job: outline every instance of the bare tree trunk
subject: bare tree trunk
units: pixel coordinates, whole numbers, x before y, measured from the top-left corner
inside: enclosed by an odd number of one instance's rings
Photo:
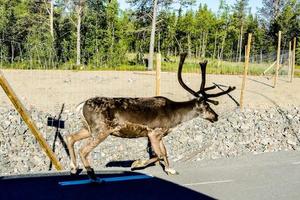
[[[12,41],[11,43],[11,61],[12,65],[14,61],[14,46]]]
[[[152,24],[150,40],[149,54],[148,63],[148,70],[152,70],[153,68],[153,60],[154,50],[155,38],[156,22],[157,8],[158,4],[158,0],[154,0],[153,3],[153,9]]]
[[[263,61],[262,49],[261,51],[260,49],[260,63],[264,62]]]
[[[225,34],[222,41],[221,48],[220,58],[223,60],[223,56],[224,50],[225,40],[227,36],[227,34]]]
[[[202,52],[202,47],[203,49],[202,44],[203,46],[202,42],[203,32],[201,32],[199,40],[199,58],[201,56]]]
[[[235,56],[235,61],[238,62],[238,58],[240,46],[240,35],[238,38],[238,42]]]
[[[76,65],[80,65],[81,55],[81,51],[80,47],[81,49],[80,42],[80,36],[81,20],[81,16],[79,13],[77,21],[77,43],[76,47],[77,51],[75,52],[77,52]]]
[[[158,43],[157,52],[160,53],[160,38],[161,36],[159,31],[158,34]]]
[[[205,32],[202,32],[202,43],[201,56],[203,56],[203,54],[205,46],[205,41],[204,43],[205,39]]]
[[[77,6],[76,4],[77,20],[77,43],[76,47],[77,51],[76,64],[78,67],[81,63],[81,45],[80,47],[81,39],[80,41],[81,33],[81,26],[82,12],[83,8],[84,0],[80,0],[78,4]]]
[[[274,14],[274,19],[277,19],[279,14],[280,8],[279,10],[280,5],[279,7],[280,3],[280,0],[275,0],[274,2],[273,0]]]
[[[52,37],[53,41],[54,39],[54,32],[53,17],[54,3],[53,1],[55,0],[51,0],[50,3],[50,15],[49,13],[50,17],[49,15],[50,19],[50,33]]]
[[[188,35],[188,56],[190,59],[191,55],[191,41],[190,32]]]
[[[220,46],[219,44],[217,49],[218,53],[217,51],[218,62],[217,67],[219,68],[221,61],[221,57],[220,59],[221,55],[221,51],[220,53],[221,49],[220,51]]]
[[[237,61],[241,62],[242,48],[243,34],[243,21],[241,26],[240,33],[240,38],[239,42],[240,40],[239,53],[239,60]]]
[[[114,40],[115,42],[114,38],[115,40],[114,35],[115,35],[114,30],[114,26],[113,22],[109,22],[109,28],[111,31],[111,44],[109,49],[110,53],[110,55],[113,55],[114,45]]]
[[[234,52],[233,54],[234,50],[234,44],[232,44],[230,55],[230,59],[231,63],[233,60],[233,56]]]
[[[44,0],[44,1],[46,8],[47,11],[49,15],[49,20],[50,34],[52,38],[53,39],[54,39],[54,35],[53,20],[53,14],[54,4],[54,0]],[[50,9],[48,8],[48,4],[50,4]]]
[[[214,47],[213,54],[213,59],[215,59],[216,55],[216,48],[217,36],[217,32],[215,35]]]
[[[204,37],[203,46],[202,57],[204,57],[205,59],[206,53],[206,48],[207,44],[208,34],[207,32],[204,32],[204,36],[203,39]]]

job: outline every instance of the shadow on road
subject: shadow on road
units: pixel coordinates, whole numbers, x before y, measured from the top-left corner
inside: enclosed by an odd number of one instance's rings
[[[123,161],[113,161],[109,162],[104,166],[109,167],[119,167],[130,168],[132,164],[135,160],[125,160]]]
[[[141,200],[176,199],[191,199],[195,200],[200,199],[209,199],[207,200],[215,199],[208,196],[189,189],[165,180],[154,177],[153,178],[127,181],[113,182],[109,182],[98,184],[88,184],[76,185],[62,186],[58,183],[64,181],[80,180],[87,179],[87,175],[82,175],[74,177],[70,176],[65,173],[50,174],[39,174],[28,176],[16,176],[0,177],[0,186],[1,190],[0,195],[0,199],[10,200],[29,199],[53,199],[57,200],[78,199],[102,199],[107,200],[118,199]],[[103,178],[129,176],[141,175],[143,174],[132,172],[112,171],[97,172],[97,177]]]

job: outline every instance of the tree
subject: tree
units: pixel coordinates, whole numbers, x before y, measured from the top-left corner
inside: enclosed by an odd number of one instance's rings
[[[158,8],[158,4],[163,2],[164,1],[160,2],[157,0],[149,1],[151,0],[131,0],[127,2],[131,3],[133,6],[137,6],[138,10],[139,8],[138,14],[145,14],[146,9],[148,12],[146,13],[151,13],[148,11],[152,10],[152,15],[148,16],[151,17],[151,32],[149,46],[148,65],[148,70],[152,70],[153,68],[153,61],[154,47],[155,41],[156,23],[156,19]]]
[[[148,70],[152,70],[153,68],[153,61],[154,47],[155,39],[156,23],[157,10],[158,4],[158,0],[154,0],[153,3],[153,11],[152,18],[151,33],[150,40],[149,51],[148,66]]]
[[[195,34],[198,35],[199,39],[198,40],[198,53],[195,53],[202,57],[206,57],[206,53],[209,46],[208,45],[209,37],[210,33],[213,33],[213,26],[214,28],[216,22],[216,18],[214,14],[208,8],[206,4],[203,6],[200,4],[198,11],[196,11],[195,20]],[[195,38],[197,38],[196,35]]]
[[[277,43],[277,35],[279,31],[282,31],[283,35],[285,35],[286,40],[283,40],[283,46],[287,47],[290,40],[295,36],[299,35],[300,29],[299,23],[300,9],[300,2],[296,0],[263,0],[263,7],[259,11],[259,17],[262,25],[266,26],[266,36],[269,41],[269,45],[275,48]]]
[[[238,61],[241,62],[242,47],[243,41],[243,34],[245,23],[245,17],[247,12],[246,11],[248,7],[248,1],[250,0],[237,0],[233,8],[234,13],[233,16],[235,18],[235,22],[240,28],[240,30],[238,44],[237,50],[238,48],[238,52],[239,58],[238,56]]]
[[[44,2],[46,6],[47,11],[49,15],[49,23],[50,33],[54,41],[54,18],[53,20],[54,14],[54,0],[44,0]]]
[[[220,2],[219,11],[218,10],[219,15],[217,17],[216,22],[214,44],[215,44],[213,53],[213,57],[214,59],[217,51],[217,54],[218,60],[222,60],[224,57],[224,51],[226,43],[226,41],[227,36],[230,35],[231,40],[228,40],[227,39],[227,44],[229,41],[229,45],[230,47],[233,42],[234,44],[234,41],[230,41],[236,37],[235,30],[233,26],[232,25],[232,16],[230,16],[230,8],[228,4],[227,4],[225,0],[221,0]],[[230,53],[230,57],[231,57],[233,53],[231,51]],[[218,48],[217,45],[216,45],[218,42]]]
[[[152,10],[151,23],[151,31],[149,47],[148,66],[148,70],[152,70],[153,68],[153,61],[154,47],[155,42],[156,22],[156,17],[158,13],[157,13],[159,9],[160,6],[168,7],[169,6],[173,3],[173,0],[153,0],[152,2],[149,0],[129,0],[128,2],[135,6],[136,6],[142,11],[148,10],[149,12],[149,9]],[[192,4],[190,3],[196,1],[194,0],[181,0],[180,3],[180,5]],[[150,8],[149,6],[150,4]]]
[[[300,2],[296,0],[263,0],[263,6],[259,11],[259,15],[252,15],[247,6],[248,0],[237,0],[232,8],[224,0],[220,0],[220,7],[217,15],[208,9],[206,5],[200,4],[197,9],[189,9],[195,0],[179,0],[173,8],[174,0],[129,0],[132,7],[124,11],[120,10],[117,0],[0,0],[0,58],[2,62],[13,66],[15,62],[25,63],[17,66],[44,67],[63,67],[83,64],[88,68],[113,67],[123,64],[145,64],[144,54],[148,53],[152,57],[155,50],[167,56],[178,55],[178,52],[187,51],[190,56],[217,58],[221,60],[233,60],[240,61],[245,43],[243,39],[249,31],[253,33],[252,53],[259,55],[256,59],[262,61],[262,55],[276,52],[277,34],[280,29],[283,35],[282,46],[287,49],[289,40],[295,37],[300,37]],[[300,62],[299,52],[297,49],[297,62]],[[154,2],[157,6],[154,13]],[[151,57],[148,61],[154,63]]]
[[[83,12],[85,0],[80,0],[77,2],[75,2],[75,7],[77,15],[77,42],[76,44],[77,54],[76,64],[78,67],[81,63],[81,43],[80,45],[81,37],[81,24]]]

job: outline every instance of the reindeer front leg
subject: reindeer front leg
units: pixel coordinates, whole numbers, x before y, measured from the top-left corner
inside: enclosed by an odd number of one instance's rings
[[[158,157],[158,158],[161,162],[162,159],[164,162],[164,171],[169,175],[174,175],[178,174],[175,170],[170,168],[169,163],[167,156],[167,152],[164,144],[162,139],[164,134],[164,132],[159,129],[157,129],[149,133],[149,138],[154,151]]]
[[[133,163],[132,165],[132,169],[136,168],[140,168],[145,167],[157,161],[161,161],[162,159],[164,162],[164,171],[169,175],[173,175],[178,174],[175,170],[170,168],[169,166],[169,162],[167,156],[167,152],[162,140],[162,138],[164,134],[164,132],[159,129],[157,129],[150,132],[149,131],[148,137],[150,140],[151,145],[156,155],[156,157],[150,159],[145,161],[138,160]]]

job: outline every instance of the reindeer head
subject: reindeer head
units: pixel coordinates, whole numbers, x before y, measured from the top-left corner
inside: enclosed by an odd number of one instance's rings
[[[187,53],[183,53],[180,55],[180,59],[178,71],[178,80],[181,86],[190,93],[196,98],[196,108],[195,108],[199,116],[200,116],[205,119],[211,121],[209,122],[214,122],[218,120],[218,116],[215,112],[210,106],[209,103],[211,103],[217,106],[219,102],[214,100],[208,99],[210,98],[217,97],[222,95],[227,94],[235,89],[235,87],[230,87],[225,91],[213,94],[207,94],[206,92],[207,90],[211,90],[216,88],[216,86],[213,86],[205,88],[206,76],[206,71],[207,61],[205,61],[198,64],[200,64],[202,79],[201,83],[200,90],[196,92],[190,88],[183,82],[181,74],[182,74],[182,69]]]

